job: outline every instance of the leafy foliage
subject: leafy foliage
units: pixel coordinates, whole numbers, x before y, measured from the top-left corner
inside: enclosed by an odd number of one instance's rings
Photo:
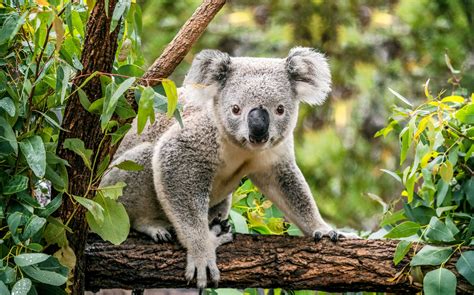
[[[166,98],[162,88],[146,88],[136,83],[143,72],[143,58],[140,53],[141,13],[140,7],[130,1],[119,1],[112,15],[112,27],[120,26],[119,47],[112,73],[95,72],[85,78],[83,84],[73,88],[72,81],[83,67],[79,57],[88,52],[81,52],[84,39],[86,23],[92,8],[81,1],[19,1],[7,0],[0,3],[0,213],[0,294],[63,294],[68,292],[69,271],[75,266],[76,257],[67,240],[65,232],[72,232],[68,226],[79,206],[83,206],[88,210],[87,219],[92,230],[113,243],[121,243],[126,237],[130,227],[127,214],[122,204],[118,202],[125,184],[120,183],[104,188],[98,188],[101,176],[108,171],[110,156],[99,164],[97,158],[99,151],[90,149],[78,137],[65,140],[63,147],[79,155],[91,173],[88,191],[82,196],[76,196],[69,190],[68,163],[56,154],[60,132],[69,132],[61,127],[65,106],[69,100],[77,95],[83,107],[91,113],[99,116],[104,137],[112,137],[113,144],[117,144],[130,128],[130,124],[121,125],[116,118],[123,119],[133,118],[137,115],[123,95],[129,90],[134,90],[139,104],[138,117],[141,122],[154,121],[154,112],[168,113],[178,117],[175,83],[168,82],[167,91],[173,94]],[[100,77],[103,97],[91,102],[83,88],[91,79]],[[64,220],[54,216],[64,198],[69,198],[75,205],[74,213]],[[118,169],[139,170],[140,166],[132,162],[117,164]],[[95,1],[84,1],[92,5]],[[97,197],[89,199],[95,192]]]
[[[468,91],[461,86],[461,80],[447,58],[446,60],[452,74],[450,81],[453,85],[451,92],[441,91],[435,97],[429,89],[429,80],[425,83],[424,92],[427,100],[416,107],[400,94],[391,90],[406,105],[394,107],[388,126],[376,133],[385,136],[392,132],[399,134],[400,146],[400,159],[401,171],[390,172],[391,176],[403,185],[402,198],[395,201],[386,213],[383,224],[388,232],[384,237],[402,239],[397,248],[394,261],[397,265],[409,251],[412,241],[416,241],[416,249],[421,241],[440,246],[427,245],[415,254],[410,263],[411,268],[427,265],[441,267],[426,273],[423,282],[425,294],[456,294],[456,276],[444,266],[456,251],[461,255],[455,268],[471,283],[474,276],[472,257],[473,251],[462,252],[462,245],[474,245],[474,188],[474,94],[468,95]],[[395,211],[401,201],[403,208]]]

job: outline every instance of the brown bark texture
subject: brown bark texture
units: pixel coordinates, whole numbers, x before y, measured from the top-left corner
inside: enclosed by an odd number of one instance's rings
[[[66,138],[80,138],[84,143],[86,148],[97,151],[101,140],[103,136],[100,127],[100,118],[84,109],[80,103],[78,96],[74,95],[69,101],[65,110],[62,125],[69,132],[61,132],[58,144],[58,155],[68,161],[69,191],[72,195],[85,196],[88,186],[91,172],[85,165],[81,157],[71,151],[61,148]],[[81,61],[83,69],[73,83],[76,87],[82,84],[86,77],[96,71],[111,73],[117,47],[118,27],[110,34],[110,26],[111,18],[107,18],[105,11],[105,0],[98,0],[92,11],[87,26],[86,36]],[[73,271],[74,277],[73,294],[81,294],[84,287],[84,249],[88,230],[85,218],[85,208],[79,206],[75,212],[76,207],[68,198],[64,198],[62,206],[59,212],[60,218],[65,222],[73,213],[74,215],[69,225],[74,233],[68,235],[69,242],[77,257],[77,264]],[[94,77],[82,88],[91,102],[101,98],[101,86],[99,78]],[[109,0],[108,15],[111,17],[117,0]]]
[[[210,22],[225,3],[225,0],[204,0],[198,8],[183,26],[171,42],[165,49],[160,57],[153,64],[144,75],[143,78],[142,84],[154,86],[160,83],[156,78],[161,78],[169,76],[186,55],[191,47],[198,39],[202,34]]]
[[[413,282],[408,275],[401,275],[398,280],[394,279],[410,261],[407,257],[396,267],[392,261],[397,242],[393,240],[378,240],[344,239],[334,243],[327,238],[315,243],[311,238],[284,236],[242,235],[236,234],[233,242],[219,247],[217,251],[217,263],[221,273],[220,288],[283,288],[287,290],[321,290],[335,292],[372,291],[396,293],[415,293],[421,291],[421,285]],[[184,277],[186,261],[185,250],[177,244],[169,243],[157,243],[133,232],[127,241],[119,246],[112,245],[94,236],[90,236],[86,250],[86,290],[93,290],[113,288],[132,289],[167,288],[194,288],[195,282],[188,283]],[[473,294],[474,290],[471,285],[457,274],[454,265],[458,257],[454,257],[446,267],[454,271],[458,278],[458,294]]]
[[[94,197],[91,193],[85,196],[88,189],[91,172],[85,165],[81,157],[71,151],[64,149],[63,144],[67,138],[80,138],[87,149],[93,149],[94,158],[97,153],[96,163],[100,163],[107,155],[113,156],[119,144],[112,146],[110,137],[104,138],[100,125],[100,117],[86,111],[80,103],[78,95],[74,95],[69,100],[65,110],[62,125],[69,132],[61,132],[58,144],[58,155],[71,165],[68,169],[69,181],[69,192],[73,195],[89,197]],[[98,0],[90,15],[87,25],[86,37],[84,42],[81,60],[84,69],[77,74],[77,78],[72,83],[77,87],[82,84],[87,77],[97,71],[105,73],[111,73],[117,48],[117,40],[120,24],[114,31],[110,32],[111,19],[117,0],[109,0],[108,17],[105,12],[105,0]],[[168,77],[182,60],[220,8],[225,4],[225,0],[205,0],[168,46],[163,53],[145,75],[144,79],[151,79],[154,85],[159,84],[159,79]],[[77,263],[74,271],[73,294],[83,294],[84,286],[84,252],[87,234],[87,224],[85,218],[85,208],[73,204],[69,199],[65,198],[59,213],[60,218],[64,221],[74,214],[69,226],[73,230],[73,234],[68,234],[68,239],[77,257]],[[94,77],[82,88],[92,102],[102,97],[100,79]],[[132,94],[127,97],[136,111],[137,105]],[[129,123],[133,119],[129,119],[120,123]]]

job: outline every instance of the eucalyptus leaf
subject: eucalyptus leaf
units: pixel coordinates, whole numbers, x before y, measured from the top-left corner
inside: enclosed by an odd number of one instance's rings
[[[456,268],[461,275],[472,285],[474,286],[474,251],[465,251],[467,252],[462,252],[456,264]]]
[[[126,211],[123,205],[115,200],[110,198],[104,197],[99,193],[93,200],[99,204],[104,209],[103,216],[104,214],[104,219],[102,223],[98,222],[90,212],[86,212],[86,218],[92,232],[97,233],[103,239],[109,241],[113,244],[117,245],[123,242],[127,238],[130,228],[130,222]]]
[[[27,295],[30,290],[32,286],[32,283],[30,279],[26,278],[23,278],[16,282],[11,291],[11,295]]]
[[[445,262],[449,258],[453,251],[450,247],[437,247],[429,245],[425,245],[413,258],[410,264],[411,266],[428,265],[439,265]]]
[[[40,178],[44,177],[46,168],[46,153],[44,145],[42,139],[38,135],[34,135],[34,136],[24,139],[19,143],[20,149],[26,160],[29,166],[37,177]]]
[[[452,295],[456,294],[456,287],[457,283],[456,276],[450,271],[444,268],[438,268],[440,269],[433,270],[427,273],[424,278],[423,283],[423,290],[426,295]]]
[[[388,238],[399,238],[408,237],[413,235],[417,233],[420,228],[420,224],[411,221],[407,221],[400,224],[395,227],[388,233],[383,237]]]

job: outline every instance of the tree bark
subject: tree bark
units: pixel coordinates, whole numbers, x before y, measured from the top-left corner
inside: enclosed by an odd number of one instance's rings
[[[370,291],[398,293],[415,293],[421,290],[420,283],[413,282],[408,275],[401,275],[397,281],[393,279],[409,262],[409,258],[405,258],[398,266],[394,266],[392,259],[397,243],[393,240],[368,240],[346,239],[334,243],[325,238],[320,242],[315,242],[310,238],[283,236],[242,235],[237,233],[233,242],[219,247],[217,251],[217,263],[221,273],[219,287],[226,288],[283,288],[289,290],[314,289],[335,292]],[[128,240],[120,246],[114,246],[90,235],[86,252],[86,289],[93,290],[112,288],[133,289],[168,288],[192,288],[196,282],[188,283],[184,277],[186,261],[185,250],[177,244],[167,243],[158,244],[139,234],[132,233]],[[474,288],[456,272],[454,265],[457,260],[455,255],[445,267],[454,271],[458,278],[458,294],[472,294]]]
[[[69,132],[61,132],[58,142],[58,155],[69,162],[69,194],[93,198],[92,192],[87,195],[91,172],[85,165],[81,157],[71,151],[64,149],[63,144],[67,138],[78,138],[82,140],[86,148],[93,150],[94,158],[97,154],[97,163],[101,162],[107,155],[113,156],[119,144],[112,146],[110,137],[104,138],[100,125],[100,117],[86,111],[80,103],[78,95],[74,95],[69,100],[65,110],[62,125]],[[77,88],[90,75],[97,71],[105,73],[111,73],[117,48],[117,40],[120,24],[114,31],[110,32],[111,19],[117,0],[109,0],[108,17],[105,12],[105,0],[98,0],[90,15],[87,25],[87,30],[82,53],[81,62],[84,68],[72,82]],[[148,85],[155,85],[159,83],[159,79],[168,77],[182,60],[220,8],[225,4],[225,0],[204,0],[196,11],[145,75],[143,81],[153,81]],[[84,252],[88,228],[85,218],[85,208],[73,203],[69,198],[65,198],[59,213],[60,218],[64,221],[74,215],[69,225],[74,233],[68,235],[68,240],[77,257],[77,264],[73,271],[72,294],[83,294],[84,286]],[[89,81],[83,88],[89,99],[92,102],[102,97],[100,79],[96,77]],[[138,107],[133,95],[128,97],[135,111]],[[132,118],[121,123],[130,123]]]
[[[69,162],[70,167],[68,167],[69,185],[68,191],[73,195],[84,196],[88,188],[91,172],[84,163],[81,157],[69,150],[64,149],[62,145],[67,138],[78,138],[82,140],[87,148],[97,152],[103,135],[101,131],[99,116],[90,113],[82,107],[76,94],[69,99],[61,126],[70,132],[61,132],[58,144],[58,155]],[[78,78],[73,80],[73,84],[77,87],[91,74],[96,71],[111,73],[117,47],[117,41],[119,26],[109,34],[111,18],[107,17],[104,9],[108,9],[108,15],[111,17],[117,0],[110,0],[107,8],[104,0],[98,0],[92,11],[87,26],[87,30],[81,60],[84,69],[78,74]],[[69,243],[75,253],[77,260],[75,268],[72,272],[74,276],[72,288],[72,294],[83,294],[84,286],[84,251],[88,228],[85,218],[85,207],[74,205],[69,198],[65,198],[59,212],[60,217],[64,222],[73,214],[69,227],[73,230],[73,234],[68,234]],[[92,102],[102,97],[100,79],[96,77],[82,88]]]

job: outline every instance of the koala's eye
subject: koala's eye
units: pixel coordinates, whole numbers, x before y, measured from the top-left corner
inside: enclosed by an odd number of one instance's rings
[[[283,105],[279,105],[276,110],[276,112],[278,115],[282,115],[284,112],[284,107]]]
[[[240,115],[241,111],[240,107],[237,105],[233,105],[232,108],[232,113],[236,115]]]

